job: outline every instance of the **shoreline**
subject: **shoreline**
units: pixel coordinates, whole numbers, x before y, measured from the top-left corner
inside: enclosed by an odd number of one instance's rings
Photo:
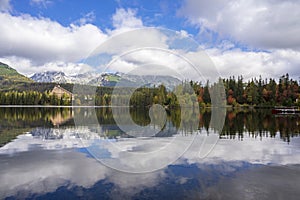
[[[26,108],[24,107],[31,108],[76,108],[93,107],[97,108],[112,107],[126,107],[124,106],[66,106],[50,105],[0,105],[0,108],[7,108],[11,107],[18,108]]]
[[[44,105],[0,105],[0,108],[43,108],[104,108],[121,107],[119,108],[125,107],[129,107],[127,106],[105,106],[87,105]],[[237,106],[227,105],[223,107],[212,106],[210,105],[211,106],[200,107],[198,108],[203,109],[219,108],[234,109],[240,109],[238,108],[245,109],[267,109],[286,108],[296,108],[294,107],[300,108],[297,106],[268,106],[250,105],[246,105],[248,106],[243,105]],[[133,109],[135,106],[132,106]],[[138,107],[140,107],[141,106],[136,106]]]

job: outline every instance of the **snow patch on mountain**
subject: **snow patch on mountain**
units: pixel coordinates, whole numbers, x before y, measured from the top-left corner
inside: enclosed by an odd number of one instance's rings
[[[81,74],[69,76],[63,72],[49,71],[37,73],[30,77],[33,80],[37,82],[48,82],[61,84],[62,83],[69,83],[86,85],[99,86],[115,86],[121,79],[123,84],[124,82],[128,86],[140,85],[148,86],[150,87],[157,86],[163,84],[169,89],[173,88],[182,82],[178,79],[172,76],[152,75],[136,75],[120,73],[119,72],[115,73],[111,73],[105,72],[103,73],[89,72]]]

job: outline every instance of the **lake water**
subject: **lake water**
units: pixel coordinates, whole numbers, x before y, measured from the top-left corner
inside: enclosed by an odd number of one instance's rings
[[[111,108],[0,108],[0,199],[7,199],[273,199],[300,199],[300,116],[272,115],[270,110],[264,109],[256,109],[225,110],[224,118],[221,112],[216,121],[222,125],[222,130],[211,123],[214,117],[212,109],[200,110],[200,115],[186,114],[181,111],[170,111],[164,118],[158,113],[157,120],[151,124],[147,109],[130,109],[130,120],[123,110],[113,112]],[[140,135],[147,126],[147,133]],[[136,123],[141,126],[134,126],[132,122]]]

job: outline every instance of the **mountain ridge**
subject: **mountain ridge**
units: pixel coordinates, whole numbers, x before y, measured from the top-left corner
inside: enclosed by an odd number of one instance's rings
[[[118,72],[112,73],[105,72],[101,73],[89,72],[76,75],[68,76],[64,72],[52,71],[42,72],[36,73],[30,77],[30,78],[36,82],[45,83],[52,83],[54,82],[58,84],[66,83],[87,85],[96,86],[114,86],[120,82],[121,86],[129,86],[142,85],[151,87],[163,84],[168,88],[171,89],[182,82],[178,79],[172,76],[154,75],[135,75],[122,73]]]
[[[4,63],[0,62],[0,78],[1,90],[7,90],[12,89],[16,87],[25,83],[31,83],[34,81],[29,78],[21,74],[15,69]]]
[[[23,88],[28,83],[32,83],[41,84],[45,83],[52,84],[77,84],[95,86],[114,87],[119,83],[122,88],[122,86],[129,87],[141,86],[152,87],[157,86],[163,84],[169,89],[173,89],[177,85],[181,83],[179,79],[171,76],[159,75],[136,75],[117,72],[114,73],[110,72],[96,73],[98,72],[88,72],[80,74],[74,75],[68,75],[61,71],[52,71],[38,72],[28,77],[17,72],[17,70],[4,63],[0,62],[0,84],[2,85],[1,90],[13,90],[19,88]]]

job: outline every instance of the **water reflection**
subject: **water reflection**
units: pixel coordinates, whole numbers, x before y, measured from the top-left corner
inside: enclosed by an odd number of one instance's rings
[[[298,165],[273,166],[267,166],[255,163],[250,163],[246,161],[224,161],[222,158],[214,159],[214,162],[203,160],[200,162],[186,157],[181,159],[162,170],[150,173],[142,174],[132,174],[124,173],[105,167],[92,158],[90,158],[84,149],[79,148],[75,151],[71,150],[57,151],[33,150],[17,154],[14,156],[0,155],[1,162],[0,165],[0,198],[11,197],[18,199],[29,198],[56,199],[61,198],[74,199],[104,199],[164,199],[168,198],[177,199],[268,199],[280,199],[283,197],[290,199],[295,199],[299,195],[298,184],[300,180],[299,175],[300,169]]]
[[[135,138],[125,133],[115,124],[110,108],[96,108],[97,124],[92,123],[91,119],[93,111],[87,108],[72,109],[68,108],[0,108],[0,138],[3,145],[0,149],[0,198],[25,199],[57,199],[61,198],[74,199],[211,199],[296,199],[300,194],[298,188],[300,168],[300,153],[299,116],[273,116],[269,110],[227,110],[223,132],[216,131],[216,127],[210,127],[211,113],[209,109],[201,111],[199,116],[183,119],[184,126],[178,126],[179,121],[178,117],[180,110],[170,111],[167,117],[167,122],[163,130],[153,137],[147,138]],[[153,160],[160,162],[170,159],[172,160],[167,166],[151,173],[136,174],[126,173],[107,167],[93,158],[93,154],[110,164],[125,165],[129,167],[152,168],[156,165]],[[206,156],[201,156],[199,152],[205,139],[209,145],[210,139],[216,137],[220,139],[217,144]],[[134,120],[142,125],[149,123],[146,112],[131,110],[131,114]],[[148,154],[142,156],[144,152],[156,152],[171,141],[175,143],[166,152],[162,151],[153,158]],[[83,126],[75,126],[72,117],[76,114],[82,115],[87,125]],[[178,149],[184,147],[187,142],[191,146],[174,162],[171,156],[178,157]],[[198,121],[198,127],[190,126],[190,120]],[[141,157],[131,156],[128,152],[142,155]]]
[[[106,136],[111,138],[124,137],[130,137],[117,127],[113,117],[111,108],[105,107],[103,108],[74,108],[76,109],[68,108],[0,108],[0,145],[3,145],[18,135],[37,127],[50,128],[57,128],[62,129],[66,127],[74,127],[74,115],[82,116],[81,120],[83,125],[90,125],[91,123],[98,124],[104,129]],[[238,139],[243,140],[246,134],[254,138],[273,137],[279,137],[286,142],[290,142],[291,138],[299,136],[300,130],[300,115],[282,115],[277,116],[272,114],[270,110],[262,110],[248,109],[232,110],[228,109],[225,118],[225,122],[221,132],[217,130],[220,134],[220,139]],[[180,118],[181,114],[181,109],[168,111],[167,122],[162,131],[155,136],[161,137],[165,136],[169,137],[179,132],[183,134],[190,134],[196,131],[207,132],[210,128],[217,129],[216,127],[211,127],[211,109],[201,109],[198,117],[190,113],[182,114],[183,119]],[[140,125],[148,125],[150,121],[149,114],[147,109],[131,109],[130,113],[133,121]],[[92,122],[93,112],[96,116],[98,121]],[[122,110],[119,111],[119,117],[122,118]],[[186,110],[189,113],[193,111]],[[159,122],[157,127],[159,129]]]
[[[264,137],[276,137],[278,134],[282,140],[289,142],[292,137],[299,136],[300,130],[300,115],[273,115],[270,110],[263,109],[259,110],[251,109],[253,110],[228,110],[224,127],[220,138],[230,138],[232,139],[237,138],[242,140],[245,134],[247,134],[253,137],[262,139]]]

